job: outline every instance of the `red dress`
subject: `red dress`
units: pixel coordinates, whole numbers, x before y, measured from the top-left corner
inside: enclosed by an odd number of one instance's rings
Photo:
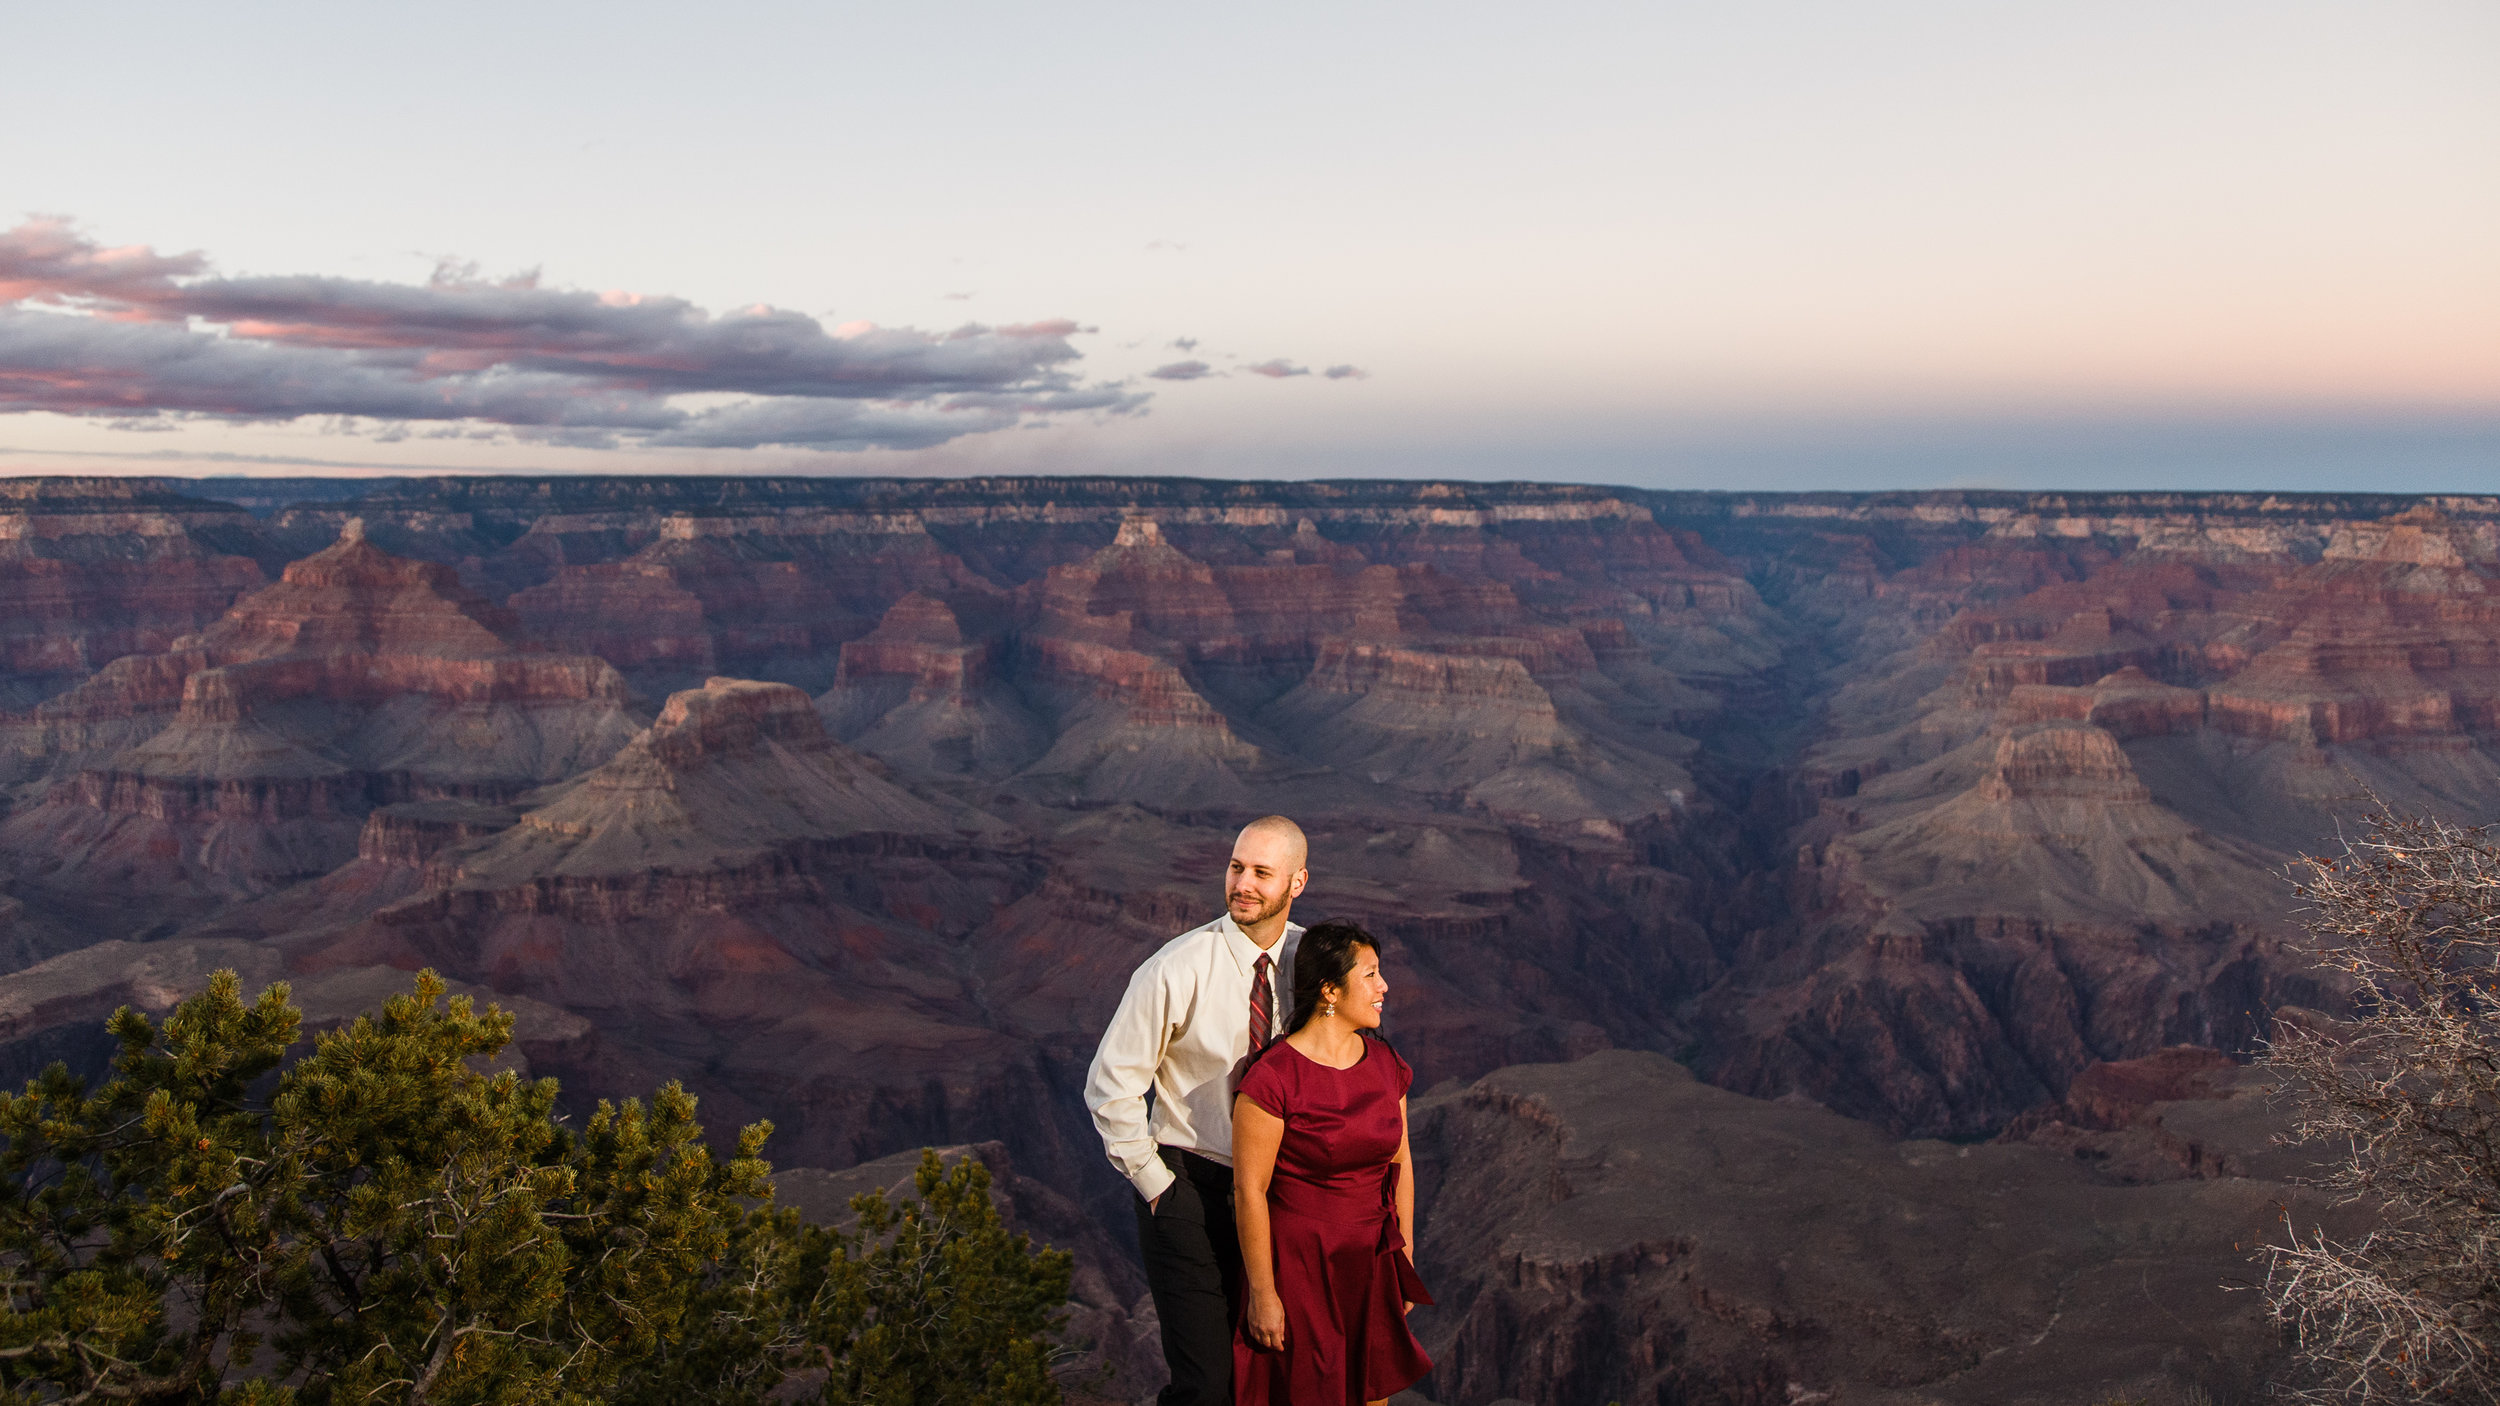
[[[1400,1105],[1412,1082],[1412,1070],[1386,1043],[1365,1038],[1363,1058],[1344,1071],[1320,1065],[1281,1039],[1252,1065],[1238,1091],[1286,1124],[1267,1198],[1276,1282],[1286,1316],[1285,1346],[1277,1352],[1258,1348],[1237,1328],[1235,1346],[1235,1406],[1333,1406],[1383,1400],[1426,1376],[1433,1365],[1407,1326],[1402,1303],[1432,1304],[1406,1253],[1395,1201],[1399,1168],[1394,1159],[1404,1131]]]

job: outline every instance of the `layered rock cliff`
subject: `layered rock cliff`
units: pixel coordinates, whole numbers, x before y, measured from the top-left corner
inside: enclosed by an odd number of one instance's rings
[[[278,582],[240,598],[204,628],[168,641],[163,652],[124,654],[69,690],[0,721],[0,763],[20,785],[0,839],[15,884],[121,933],[151,931],[173,914],[319,877],[355,856],[368,811],[393,801],[451,797],[497,799],[577,773],[611,754],[632,732],[628,693],[617,671],[600,659],[529,651],[512,642],[510,616],[458,582],[452,567],[385,554],[351,521],[333,546],[285,568]]]
[[[1556,485],[1039,480],[472,479],[251,485],[247,512],[202,485],[19,481],[0,494],[0,587],[31,603],[0,648],[0,967],[23,968],[103,939],[241,944],[298,976],[421,965],[582,1018],[587,1034],[529,1056],[586,1097],[686,1077],[721,1125],[771,1116],[785,1161],[833,1168],[930,1144],[993,1141],[1116,1227],[1124,1206],[1075,1100],[1086,1057],[1130,970],[1162,940],[1216,912],[1216,875],[1238,824],[1280,810],[1312,832],[1314,881],[1297,914],[1356,918],[1383,940],[1396,1036],[1428,1084],[1623,1046],[1674,1055],[1728,1091],[1818,1104],[1894,1135],[1987,1137],[2074,1096],[2089,1072],[2179,1045],[2245,1051],[2280,1004],[2336,1004],[2294,951],[2281,867],[2371,795],[2477,821],[2500,797],[2500,500],[2187,494],[1668,494]],[[1515,1387],[1468,1375],[1451,1388],[1469,1406]]]
[[[2403,504],[2382,518],[2348,518],[2343,502],[2205,500],[2165,515],[2007,519],[1971,545],[1847,591],[1825,583],[1820,605],[1858,646],[1831,666],[1822,723],[1796,768],[1814,813],[1795,829],[1787,918],[1756,932],[1757,962],[1702,1001],[1706,1071],[1733,1087],[1768,1095],[1794,1090],[1920,1133],[1977,1134],[2060,1091],[2086,1064],[2182,1042],[2246,1049],[2275,1005],[2336,1000],[2281,943],[2289,928],[2283,867],[2296,853],[2332,843],[2336,822],[2378,797],[2477,821],[2500,803],[2500,754],[2485,716],[2495,568],[2489,503]],[[1905,617],[1934,619],[1933,630],[1861,627]]]
[[[0,707],[26,707],[81,681],[98,668],[124,655],[153,653],[215,619],[238,594],[263,584],[257,523],[240,508],[184,496],[164,482],[122,479],[0,481]]]
[[[2097,1406],[2111,1400],[2247,1399],[2280,1361],[2282,1340],[2246,1283],[2248,1250],[2286,1214],[2354,1229],[2350,1214],[2286,1180],[2311,1169],[2274,1151],[2265,1090],[2214,1072],[2194,1086],[2179,1067],[2111,1069],[2100,1078],[2141,1143],[2175,1150],[2174,1158],[2067,1135],[1975,1146],[1897,1139],[1804,1102],[1762,1103],[1708,1087],[1657,1055],[1613,1050],[1572,1064],[1517,1067],[1415,1101],[1412,1114],[1421,1190],[1419,1266],[1439,1302],[1412,1320],[1437,1366],[1421,1390],[1441,1402],[1713,1401],[1748,1406],[1843,1402],[1883,1406]]]
[[[1230,823],[1276,808],[1331,836],[1312,900],[1376,923],[1414,961],[1402,1020],[1435,1073],[1616,1043],[1689,1051],[1714,1078],[1763,1095],[1799,1090],[1906,1131],[1983,1133],[2064,1086],[2082,1066],[2184,1040],[2244,1046],[2273,1000],[2330,1000],[2285,959],[2277,867],[2365,792],[2470,813],[2492,794],[2494,503],[2250,495],[1699,495],[1532,485],[482,479],[253,487],[254,515],[166,485],[22,481],[0,510],[13,540],[82,571],[53,633],[90,643],[10,676],[30,703],[2,726],[19,783],[7,834],[29,954],[104,916],[107,931],[157,931],[167,903],[121,920],[82,900],[102,891],[333,910],[449,883],[410,804],[507,805],[533,784],[567,783],[479,860],[517,885],[569,882],[583,852],[654,870],[697,821],[586,823],[565,807],[649,808],[605,761],[671,692],[731,673],[811,691],[827,731],[902,786],[991,816],[1049,877],[986,921],[1065,932],[1105,896],[1151,931],[1210,905],[1200,877]],[[700,863],[738,873],[810,824],[768,804],[750,820],[768,840],[721,844]],[[138,599],[196,628],[163,638],[96,634]]]

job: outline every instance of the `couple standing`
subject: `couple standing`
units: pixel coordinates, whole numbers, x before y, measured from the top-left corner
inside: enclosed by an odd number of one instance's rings
[[[1355,925],[1326,922],[1305,930],[1287,920],[1307,881],[1305,836],[1291,820],[1270,815],[1240,831],[1226,868],[1226,915],[1169,941],[1136,970],[1090,1069],[1085,1097],[1112,1162],[1134,1186],[1140,1245],[1171,1376],[1160,1406],[1349,1406],[1382,1401],[1427,1374],[1432,1365],[1405,1324],[1405,1310],[1430,1300],[1413,1268],[1413,1186],[1405,1114],[1412,1071],[1378,1034],[1385,994],[1377,944]]]

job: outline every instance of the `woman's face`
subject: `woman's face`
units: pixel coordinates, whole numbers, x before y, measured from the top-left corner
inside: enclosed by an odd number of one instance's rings
[[[1354,950],[1354,962],[1343,987],[1331,986],[1323,988],[1323,995],[1334,1001],[1338,1015],[1359,1029],[1371,1029],[1381,1026],[1387,985],[1381,973],[1378,952],[1371,947],[1359,945]]]

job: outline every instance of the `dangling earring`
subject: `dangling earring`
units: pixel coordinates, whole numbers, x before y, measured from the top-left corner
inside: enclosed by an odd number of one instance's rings
[[[1336,1007],[1335,1002],[1331,1001],[1326,1004],[1323,1011],[1323,1015],[1333,1017],[1336,1012]]]

